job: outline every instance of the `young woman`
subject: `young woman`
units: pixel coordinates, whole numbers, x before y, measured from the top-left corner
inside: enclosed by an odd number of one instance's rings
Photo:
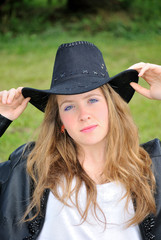
[[[133,121],[128,108],[128,104],[134,93],[134,89],[145,97],[161,100],[161,66],[151,64],[139,63],[111,78],[109,76],[101,53],[94,44],[82,41],[60,45],[56,56],[51,87],[48,91],[29,88],[20,88],[0,92],[0,133],[1,137],[12,121],[18,118],[26,108],[29,101],[36,107],[45,113],[39,136],[36,142],[31,142],[20,147],[11,154],[9,160],[0,164],[0,239],[7,240],[23,240],[36,239],[40,240],[75,239],[95,239],[140,240],[161,239],[161,147],[158,138],[140,146],[137,129]],[[138,74],[150,84],[150,90],[146,89],[137,84],[138,80]]]

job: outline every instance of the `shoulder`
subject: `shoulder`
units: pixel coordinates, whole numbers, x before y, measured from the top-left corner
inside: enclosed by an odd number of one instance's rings
[[[143,144],[140,145],[149,153],[149,154],[151,158],[158,157],[160,157],[161,155],[161,141],[158,139],[156,138]]]
[[[161,142],[160,140],[156,138],[141,145],[148,153],[152,161],[152,168],[155,175],[155,177],[159,174],[160,176],[161,168]],[[161,178],[159,181],[161,182]]]
[[[17,167],[24,167],[24,164],[25,166],[29,154],[32,150],[34,148],[35,144],[36,143],[32,142],[23,145],[19,147],[13,152],[11,154],[7,162],[0,163],[0,183],[2,184],[6,182],[14,168]]]
[[[161,191],[161,173],[160,175],[161,171],[161,141],[158,139],[154,139],[150,141],[146,143],[145,143],[142,145],[144,149],[148,152],[151,158],[152,162],[152,170],[154,174],[156,181],[158,190],[159,189],[160,189],[159,192]],[[161,195],[160,198],[161,200]]]
[[[24,144],[16,149],[14,152],[12,152],[9,158],[9,161],[11,161],[11,166],[13,167],[21,161],[25,161],[27,158],[29,154],[33,149],[35,145],[35,142],[29,142],[31,143]]]

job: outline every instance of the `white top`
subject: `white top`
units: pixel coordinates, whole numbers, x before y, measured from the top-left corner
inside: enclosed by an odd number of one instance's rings
[[[55,198],[53,194],[50,192],[47,205],[46,216],[43,228],[37,240],[100,240],[130,240],[128,239],[137,240],[141,240],[141,237],[138,225],[125,228],[125,222],[132,218],[134,215],[134,210],[132,201],[131,200],[128,207],[128,211],[125,210],[125,206],[126,198],[122,199],[121,198],[125,193],[125,188],[120,184],[113,182],[102,184],[103,185],[97,185],[97,201],[99,205],[103,211],[106,217],[107,225],[104,231],[104,224],[100,223],[92,214],[92,210],[89,210],[87,219],[84,223],[80,224],[80,215],[75,207],[71,207],[65,206],[59,201]],[[83,184],[79,193],[79,198],[80,204],[83,210],[85,208],[86,192],[85,186]],[[100,219],[104,220],[99,210],[97,212]],[[69,199],[68,203],[72,206],[74,206]],[[72,200],[74,201],[75,195],[73,192]],[[73,187],[75,183],[73,179]]]

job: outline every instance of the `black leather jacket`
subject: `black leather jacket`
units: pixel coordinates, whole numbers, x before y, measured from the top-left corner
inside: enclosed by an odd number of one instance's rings
[[[5,162],[0,164],[0,240],[36,240],[41,230],[44,223],[47,202],[49,193],[48,189],[45,190],[43,196],[41,200],[41,215],[39,215],[33,220],[29,222],[21,223],[20,221],[26,209],[26,207],[29,203],[33,190],[31,181],[26,171],[26,162],[28,154],[34,147],[34,143],[32,143],[27,147],[24,145],[15,150],[10,156],[9,160]],[[157,139],[153,140],[142,145],[150,155],[152,159],[154,172],[157,184],[157,191],[155,196],[157,208],[157,215],[155,216],[150,215],[139,225],[142,237],[143,240],[161,240],[161,142]],[[3,134],[11,122],[5,118],[0,115],[0,136]],[[29,217],[35,213],[31,212]]]

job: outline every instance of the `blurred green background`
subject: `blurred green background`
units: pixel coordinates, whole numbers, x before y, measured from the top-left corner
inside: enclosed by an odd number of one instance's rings
[[[139,61],[161,64],[161,2],[156,0],[148,0],[144,1],[138,0],[133,1],[121,0],[78,0],[21,0],[2,0],[0,4],[0,91],[5,89],[16,88],[20,86],[27,86],[42,89],[48,89],[50,86],[54,61],[57,49],[60,44],[80,40],[84,40],[92,42],[97,45],[103,54],[110,76],[112,76],[126,69],[131,65]],[[29,106],[19,119],[13,122],[1,139],[0,150],[0,161],[6,160],[11,152],[20,145],[36,138],[37,130],[43,118],[43,113],[42,113],[29,104]],[[135,121],[139,129],[140,137],[140,142],[144,142],[156,137],[161,138],[161,103],[157,101],[151,101],[143,97],[136,93],[129,105]],[[144,81],[140,79],[140,84],[145,85]]]

